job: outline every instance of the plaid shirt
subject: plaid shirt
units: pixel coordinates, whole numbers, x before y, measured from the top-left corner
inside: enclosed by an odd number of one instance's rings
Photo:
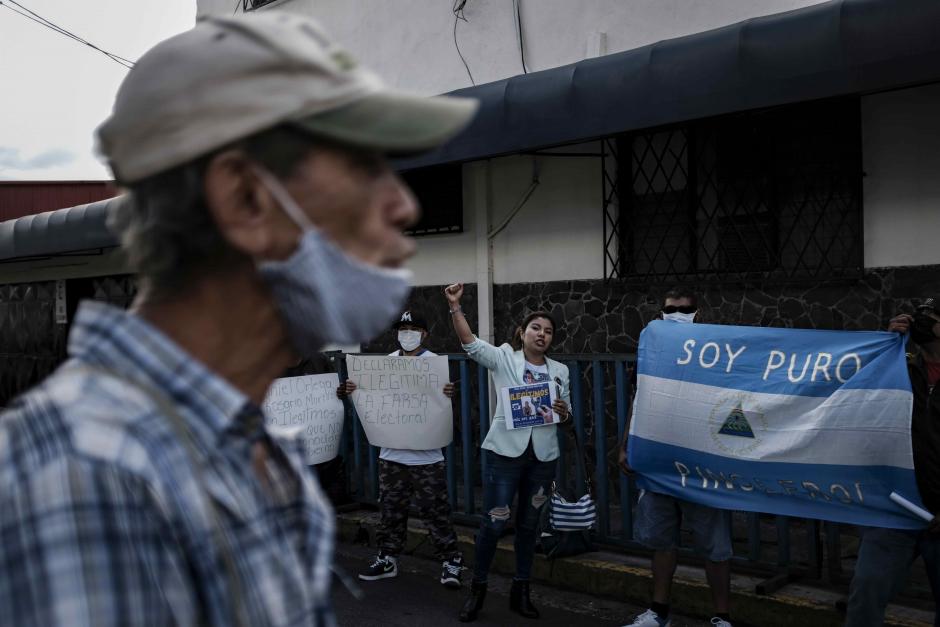
[[[167,337],[135,315],[98,303],[82,304],[69,339],[70,359],[41,385],[18,399],[0,418],[0,613],[3,623],[21,627],[56,625],[321,625],[334,623],[328,595],[334,530],[333,512],[304,461],[299,442],[274,440],[264,431],[262,411],[231,385],[185,353]],[[267,484],[253,466],[252,455],[258,442],[267,445],[266,471]],[[163,411],[155,398],[163,394],[175,411]],[[186,430],[176,429],[167,414],[178,414]]]

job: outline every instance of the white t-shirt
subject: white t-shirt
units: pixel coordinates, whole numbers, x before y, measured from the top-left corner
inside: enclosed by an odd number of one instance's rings
[[[527,361],[526,360],[523,380],[526,384],[542,382],[550,380],[547,364],[539,365],[534,365]]]
[[[444,457],[440,448],[427,450],[394,449],[385,447],[381,447],[379,458],[388,461],[408,465],[426,465],[444,461]],[[433,352],[425,350],[418,355],[425,356],[436,356]],[[402,352],[399,349],[389,354],[389,356],[401,356]]]

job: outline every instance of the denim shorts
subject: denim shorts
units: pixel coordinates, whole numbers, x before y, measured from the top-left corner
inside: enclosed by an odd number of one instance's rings
[[[671,550],[677,548],[680,528],[683,522],[692,533],[694,550],[713,562],[722,562],[731,558],[733,554],[731,539],[731,523],[730,512],[688,502],[669,496],[643,490],[634,513],[634,537],[637,542],[653,550]]]

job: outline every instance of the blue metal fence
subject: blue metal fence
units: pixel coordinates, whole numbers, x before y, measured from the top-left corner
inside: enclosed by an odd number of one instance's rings
[[[569,367],[573,421],[579,440],[594,458],[592,483],[598,510],[598,522],[595,537],[599,544],[642,552],[642,548],[633,541],[632,511],[639,492],[631,479],[620,472],[617,465],[618,444],[626,427],[629,408],[629,375],[635,362],[635,354],[604,354],[600,355],[553,355]],[[770,593],[795,576],[838,584],[848,579],[842,568],[844,545],[839,525],[813,520],[737,512],[733,515],[735,523],[735,561],[738,568],[764,574],[768,578],[757,587],[759,592]],[[461,354],[450,354],[451,378],[458,384],[455,402],[455,438],[445,451],[450,504],[456,520],[472,523],[479,520],[483,484],[488,454],[479,447],[488,432],[490,417],[490,398],[487,371]],[[347,403],[347,418],[342,450],[347,462],[349,487],[357,501],[374,504],[378,501],[378,449],[369,445],[351,403]],[[578,495],[585,489],[585,480],[576,464],[571,463],[562,440],[555,481],[566,486],[571,473]],[[345,378],[345,360],[337,359],[341,379]],[[686,558],[695,560],[690,551],[683,551]],[[567,437],[559,428],[559,438]]]

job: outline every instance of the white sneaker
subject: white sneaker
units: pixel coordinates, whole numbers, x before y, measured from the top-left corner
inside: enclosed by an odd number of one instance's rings
[[[660,618],[658,614],[651,609],[650,609],[634,618],[634,622],[623,627],[670,627],[671,623],[670,618]]]
[[[731,623],[720,618],[716,616],[711,619],[710,624],[716,627],[732,627]]]

